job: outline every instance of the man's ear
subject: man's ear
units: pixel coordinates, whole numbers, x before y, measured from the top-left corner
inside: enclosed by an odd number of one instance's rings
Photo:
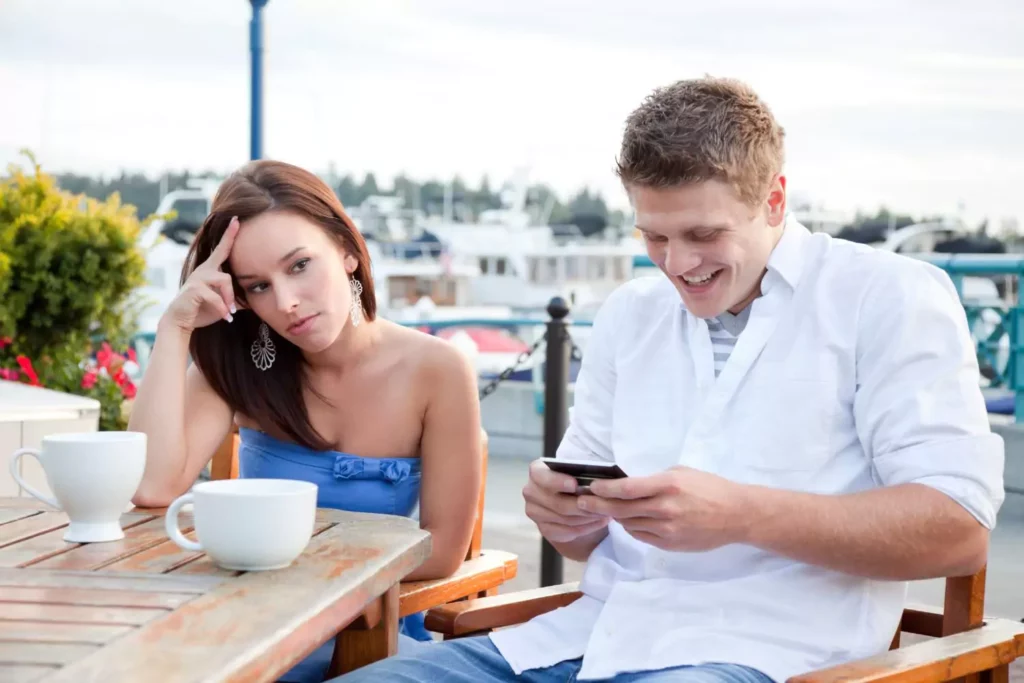
[[[780,173],[771,183],[768,196],[766,202],[768,210],[767,217],[767,223],[773,227],[777,227],[784,222],[787,202],[786,191],[786,177]]]

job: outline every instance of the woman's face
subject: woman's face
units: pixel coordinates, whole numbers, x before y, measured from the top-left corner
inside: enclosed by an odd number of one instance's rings
[[[278,334],[308,353],[320,352],[330,346],[349,322],[352,301],[351,276],[359,264],[322,227],[300,215],[270,210],[242,223],[229,258],[230,267],[247,300],[247,307]]]

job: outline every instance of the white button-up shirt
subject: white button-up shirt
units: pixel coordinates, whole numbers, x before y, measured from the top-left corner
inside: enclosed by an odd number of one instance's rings
[[[615,291],[600,310],[586,349],[568,429],[558,457],[613,460],[631,475],[648,475],[682,464],[741,482],[823,494],[840,494],[912,482],[935,487],[956,501],[990,529],[1003,498],[1003,440],[991,433],[979,384],[978,364],[962,306],[946,273],[924,262],[817,234],[790,220],[768,263],[761,296],[753,302],[749,321],[717,380],[707,323],[687,312],[672,284],[663,276],[633,280]],[[633,539],[615,522],[588,560],[578,601],[519,626],[492,633],[492,640],[516,673],[583,656],[580,679],[601,679],[626,671],[649,670],[706,662],[730,662],[755,667],[776,680],[884,651],[898,628],[906,592],[905,582],[871,580],[806,564],[747,545],[733,544],[708,552],[667,552]]]

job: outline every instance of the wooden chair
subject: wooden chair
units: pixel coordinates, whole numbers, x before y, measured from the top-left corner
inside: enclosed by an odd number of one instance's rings
[[[516,576],[518,567],[517,556],[508,552],[482,549],[483,519],[488,450],[487,432],[482,432],[482,483],[471,540],[465,561],[452,576],[437,580],[402,582],[396,595],[383,600],[383,605],[371,605],[366,615],[339,634],[335,659],[330,672],[331,676],[339,675],[394,653],[394,642],[387,652],[373,651],[368,643],[381,641],[363,637],[366,631],[384,627],[394,622],[381,611],[396,609],[400,618],[468,598],[481,598],[496,595],[499,587]],[[240,438],[236,427],[217,450],[210,464],[210,478],[216,480],[238,477],[238,451]]]
[[[892,683],[959,681],[974,683],[1008,683],[1009,665],[1024,654],[1024,624],[1002,619],[985,619],[983,614],[985,573],[983,569],[974,576],[947,578],[943,610],[939,612],[916,606],[906,609],[889,651],[873,657],[793,677],[790,683],[824,683],[831,680],[849,683],[887,682]],[[483,634],[495,629],[518,624],[551,610],[570,604],[581,596],[575,583],[453,603],[431,609],[426,616],[426,627],[449,638]],[[900,633],[918,634],[932,639],[900,647]]]

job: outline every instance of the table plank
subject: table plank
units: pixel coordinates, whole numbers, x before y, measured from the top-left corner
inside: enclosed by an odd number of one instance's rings
[[[0,610],[4,609],[6,603],[62,604],[71,605],[160,608],[165,609],[172,609],[195,597],[187,594],[118,590],[109,590],[89,588],[67,588],[11,586],[0,586]]]
[[[182,576],[151,575],[139,573],[128,573],[110,574],[81,571],[33,569],[29,571],[22,569],[0,568],[0,586],[21,586],[67,588],[89,588],[115,590],[144,591],[152,591],[164,593],[182,593],[199,595],[220,584],[224,580],[216,577]]]
[[[367,513],[353,512],[331,508],[317,508],[315,519],[316,523],[333,523],[344,522],[349,523],[371,521],[377,521],[384,516],[376,513]],[[148,508],[136,506],[128,511],[158,516],[162,518],[166,516],[167,507]],[[182,518],[191,514],[191,509],[181,511]],[[4,507],[3,502],[5,498],[0,498],[0,508]]]
[[[99,652],[70,664],[46,681],[53,683],[92,680],[143,680],[158,670],[162,681],[272,681],[334,635],[340,627],[356,618],[368,604],[382,595],[423,562],[430,553],[430,537],[414,520],[376,516],[356,523],[338,523],[312,539],[304,554],[288,568],[264,572],[249,572],[225,582],[170,613],[110,643]]]
[[[167,615],[169,610],[154,608],[139,608],[22,603],[4,603],[0,612],[0,621],[41,621],[67,623],[81,623],[137,626],[156,618]]]
[[[40,680],[45,676],[56,671],[58,667],[52,666],[7,664],[0,662],[0,681],[7,683],[33,683]]]
[[[0,509],[0,525],[1,525],[24,518],[40,514],[40,511],[34,510],[8,509]]]
[[[51,512],[43,512],[15,521],[0,526],[0,548],[4,547],[47,532],[64,527],[68,522],[67,516],[61,512],[49,511]]]
[[[67,551],[31,564],[35,568],[95,570],[131,556],[139,552],[169,541],[162,516],[125,529],[125,539],[113,542],[82,544]],[[191,520],[182,519],[183,530],[192,530]]]
[[[33,497],[23,496],[5,496],[0,498],[0,509],[42,510],[54,511],[53,507]]]
[[[0,641],[24,641],[104,644],[133,630],[135,626],[62,623],[29,621],[0,621]],[[6,680],[0,675],[0,681]]]
[[[191,563],[198,561],[204,557],[203,553],[184,550],[165,537],[164,542],[104,566],[104,571],[128,571],[152,573],[172,572],[176,575],[203,574],[225,577],[235,576],[239,573],[219,569],[207,560],[187,570],[182,569]],[[314,529],[314,537],[335,523],[323,520],[316,523]],[[196,541],[196,534],[194,530],[183,534],[190,540]]]
[[[23,642],[8,642],[0,641],[0,662],[16,664],[65,665],[82,659],[99,651],[100,646],[87,644]]]
[[[219,568],[207,555],[195,554],[194,558],[169,570],[170,575],[203,575],[227,577],[237,576],[243,572]],[[316,522],[312,536],[313,538],[335,525],[335,522]]]
[[[141,551],[102,567],[104,571],[128,572],[142,572],[156,574],[167,572],[202,557],[203,553],[184,550],[168,539],[163,543]],[[189,531],[183,535],[190,540],[195,541],[196,537],[195,531]]]
[[[170,575],[191,575],[216,576],[228,578],[240,575],[242,572],[235,570],[230,570],[219,567],[208,557],[204,555],[200,555],[194,560],[170,570]]]
[[[0,527],[0,534],[10,527],[35,520],[51,514],[60,516],[63,520],[61,527],[24,538],[0,548],[0,567],[14,567],[31,565],[53,556],[72,550],[82,544],[63,541],[64,527],[67,520],[63,513],[43,513],[43,514]],[[125,530],[153,519],[153,515],[136,513],[125,513],[120,520],[122,526]]]

